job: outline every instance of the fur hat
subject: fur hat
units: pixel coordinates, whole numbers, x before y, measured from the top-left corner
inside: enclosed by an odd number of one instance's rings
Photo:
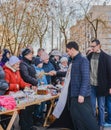
[[[19,62],[20,62],[19,58],[15,56],[11,56],[9,59],[8,63],[12,66],[13,65]]]
[[[30,49],[27,48],[22,51],[22,55],[23,57],[32,52]]]
[[[61,56],[61,52],[57,50],[53,50],[50,55],[55,56]]]
[[[60,60],[61,63],[65,61],[68,62],[68,61],[67,57],[62,57]]]

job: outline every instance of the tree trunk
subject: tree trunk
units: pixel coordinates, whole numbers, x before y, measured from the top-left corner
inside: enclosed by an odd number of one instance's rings
[[[64,38],[64,44],[65,42],[64,46],[64,50],[63,50],[65,53],[67,41],[67,36],[65,32],[66,31],[63,32]]]
[[[44,37],[39,37],[40,48],[42,48],[43,38]]]
[[[66,33],[64,33],[65,45],[67,44],[67,38]]]

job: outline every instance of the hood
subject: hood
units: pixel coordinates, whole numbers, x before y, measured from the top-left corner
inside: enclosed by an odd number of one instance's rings
[[[10,65],[7,61],[4,67],[4,70],[7,68],[12,71],[14,72],[18,71],[16,70],[12,67]]]

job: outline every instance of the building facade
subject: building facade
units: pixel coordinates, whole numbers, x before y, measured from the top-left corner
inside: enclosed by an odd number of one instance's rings
[[[102,47],[102,49],[108,53],[109,54],[111,54],[111,5],[105,5],[103,6],[99,5],[95,5],[97,6],[93,6],[89,11],[85,18],[79,21],[77,21],[76,25],[72,26],[70,29],[70,40],[73,40],[80,44],[80,50],[84,53],[86,52],[88,47],[89,47],[90,43],[91,40],[95,38],[99,39],[101,43]]]

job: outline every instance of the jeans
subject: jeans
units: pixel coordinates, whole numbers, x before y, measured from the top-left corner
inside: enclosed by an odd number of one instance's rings
[[[91,86],[91,102],[93,109],[94,114],[96,117],[96,101],[97,99],[98,111],[98,122],[99,126],[104,126],[105,120],[105,96],[97,96],[97,86]]]
[[[43,118],[43,111],[45,107],[45,102],[43,102],[39,105],[36,105],[35,107],[34,116],[39,118]]]
[[[108,116],[107,117],[107,121],[110,125],[111,123],[111,95],[110,95],[106,97],[106,102],[107,112]]]
[[[33,114],[32,114],[34,110],[34,106],[30,106],[26,107],[26,109],[20,111],[19,118],[20,116],[20,122],[21,130],[30,130],[33,125]]]

